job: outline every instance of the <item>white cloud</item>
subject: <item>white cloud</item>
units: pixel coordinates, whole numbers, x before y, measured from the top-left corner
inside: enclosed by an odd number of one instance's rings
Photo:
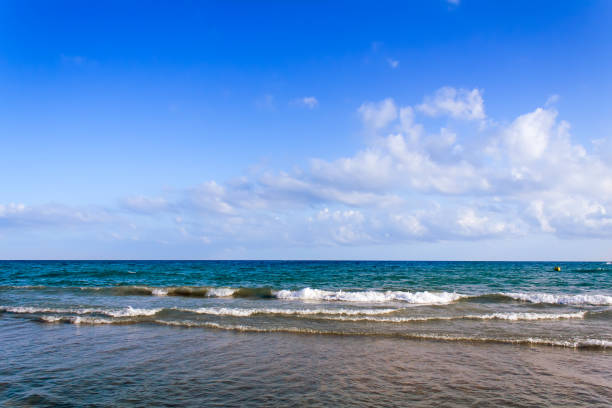
[[[548,107],[552,105],[553,105],[559,101],[560,97],[558,94],[554,94],[550,95],[545,103],[544,107]]]
[[[392,98],[388,98],[376,103],[368,102],[361,105],[358,110],[364,123],[367,126],[374,129],[379,129],[384,127],[397,118],[398,114],[397,108]]]
[[[309,217],[307,227],[315,239],[322,243],[333,243],[349,245],[372,242],[373,238],[366,232],[365,224],[365,218],[360,211],[350,209],[342,211],[340,210],[330,211],[327,207],[317,212],[314,217]]]
[[[547,149],[555,123],[557,114],[555,111],[538,108],[533,112],[519,116],[505,131],[504,140],[512,158],[519,160],[531,160],[540,158]]]
[[[203,211],[230,215],[235,213],[235,209],[233,207],[228,201],[226,187],[218,184],[214,181],[210,181],[201,184],[200,186],[187,190],[185,197],[180,203],[181,208],[186,208],[190,210]]]
[[[297,103],[310,109],[313,109],[318,106],[319,103],[317,99],[313,96],[308,96],[310,97],[304,97],[296,101]]]
[[[11,204],[4,205],[0,204],[0,218],[6,218],[13,215],[22,213],[26,211],[26,206],[22,203],[16,204],[18,203],[9,203]]]
[[[304,245],[370,245],[417,241],[473,240],[544,234],[566,237],[589,237],[612,238],[612,171],[609,138],[600,137],[588,148],[572,140],[569,123],[558,119],[559,113],[551,107],[541,107],[506,122],[501,120],[481,133],[478,120],[462,124],[460,131],[447,126],[428,129],[416,120],[415,109],[435,116],[443,114],[463,119],[485,119],[481,92],[443,88],[419,106],[398,106],[391,97],[376,103],[365,102],[357,110],[373,137],[366,147],[349,155],[330,160],[312,159],[307,167],[289,172],[267,170],[227,182],[208,181],[192,188],[168,191],[158,197],[132,196],[121,201],[118,209],[81,208],[53,205],[32,207],[22,204],[0,205],[0,228],[84,227],[96,223],[123,226],[112,233],[124,237],[162,236],[164,241],[204,243],[211,245],[279,246]]]
[[[127,209],[132,211],[146,213],[156,212],[160,211],[167,210],[169,205],[168,201],[162,197],[146,197],[141,195],[124,198],[120,204]]]
[[[29,206],[22,203],[12,203],[8,204],[0,204],[0,228],[39,228],[42,226],[74,226],[95,224],[113,222],[116,217],[109,210],[93,206],[85,207],[78,207],[56,204],[52,204],[33,206]]]
[[[476,120],[481,120],[485,119],[484,103],[481,93],[478,89],[469,90],[465,89],[457,89],[450,87],[443,87],[436,91],[435,95],[426,97],[423,103],[417,106],[418,110],[430,116],[448,115],[455,119]]]
[[[504,222],[491,220],[486,216],[478,216],[474,209],[468,208],[460,211],[456,221],[460,228],[461,232],[468,236],[475,235],[477,236],[496,235],[503,233],[508,229]]]
[[[313,160],[311,173],[315,179],[336,186],[341,186],[347,189],[386,191],[390,189],[402,190],[411,189],[424,192],[434,192],[446,194],[459,194],[474,191],[481,191],[489,189],[489,185],[485,177],[479,174],[475,166],[464,160],[456,160],[450,163],[440,163],[433,160],[427,149],[432,137],[424,143],[420,142],[415,144],[401,134],[392,134],[379,140],[376,145],[351,157],[338,159],[332,163],[320,160]],[[446,149],[453,149],[456,145],[451,140]]]

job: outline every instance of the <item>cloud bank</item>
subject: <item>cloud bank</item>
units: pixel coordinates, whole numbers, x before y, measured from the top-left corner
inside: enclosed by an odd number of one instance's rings
[[[115,207],[75,208],[55,205],[32,207],[22,204],[0,204],[0,231],[51,228],[66,225],[86,229],[104,228],[113,239],[142,239],[197,243],[202,244],[287,247],[291,246],[376,245],[408,242],[471,241],[543,234],[564,238],[612,238],[612,142],[606,138],[597,138],[588,147],[573,141],[569,124],[561,118],[551,102],[504,123],[487,117],[482,90],[443,87],[414,105],[399,106],[392,98],[365,102],[356,109],[366,131],[374,136],[365,148],[335,160],[311,159],[307,168],[289,171],[269,170],[227,181],[209,180],[193,187],[151,197],[136,195],[120,199]],[[429,129],[421,119],[436,118],[444,125]],[[306,97],[300,102],[309,109],[317,106],[316,98]]]

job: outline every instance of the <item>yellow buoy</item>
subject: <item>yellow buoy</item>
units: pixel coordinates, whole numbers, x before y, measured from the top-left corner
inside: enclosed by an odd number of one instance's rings
[[[555,266],[554,269],[554,271],[561,271],[561,268],[559,266]]]

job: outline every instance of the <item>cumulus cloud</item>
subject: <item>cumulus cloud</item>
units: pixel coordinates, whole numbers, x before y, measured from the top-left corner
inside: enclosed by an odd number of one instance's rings
[[[489,186],[487,179],[478,173],[477,168],[472,164],[460,158],[448,163],[437,162],[431,158],[431,146],[441,140],[440,136],[434,135],[426,140],[415,143],[399,133],[381,138],[376,145],[353,156],[339,159],[332,162],[313,159],[311,173],[314,178],[327,184],[360,191],[414,190],[424,192],[433,192],[447,194],[458,194],[475,191],[487,190]],[[452,138],[447,143],[446,149],[451,153],[457,145]]]
[[[379,129],[384,127],[397,118],[398,114],[397,108],[393,99],[388,98],[378,103],[367,102],[361,105],[358,110],[365,125],[374,129]]]
[[[503,138],[510,156],[516,160],[533,160],[541,158],[543,154],[547,149],[556,120],[557,113],[552,110],[539,108],[532,112],[520,116],[505,130]]]
[[[448,115],[455,119],[476,120],[481,120],[485,119],[484,102],[480,90],[476,89],[471,90],[448,87],[442,87],[432,96],[426,97],[423,103],[417,106],[417,109],[427,115],[432,116]]]

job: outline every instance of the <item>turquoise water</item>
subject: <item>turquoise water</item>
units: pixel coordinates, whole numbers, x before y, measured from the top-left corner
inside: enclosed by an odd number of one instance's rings
[[[591,263],[493,262],[385,262],[273,261],[76,261],[48,261],[40,262],[20,261],[0,262],[0,286],[8,287],[13,286],[104,286],[127,285],[160,286],[265,287],[277,289],[299,289],[307,287],[332,290],[432,290],[479,294],[495,292],[535,291],[539,292],[576,294],[587,293],[612,293],[612,264],[603,262]],[[554,266],[561,266],[560,273],[553,270]]]
[[[612,264],[604,263],[480,262],[395,262],[177,261],[173,262],[5,261],[0,263],[0,404],[20,406],[208,406],[279,405],[350,406],[355,398],[363,405],[380,406],[400,405],[406,389],[413,390],[411,405],[424,406],[480,404],[485,389],[503,406],[608,406],[612,396]],[[417,398],[425,389],[437,397]],[[563,390],[571,390],[572,397],[558,399]],[[313,374],[330,380],[313,382]],[[165,381],[150,382],[156,376],[162,376]],[[497,386],[500,380],[511,388]]]

